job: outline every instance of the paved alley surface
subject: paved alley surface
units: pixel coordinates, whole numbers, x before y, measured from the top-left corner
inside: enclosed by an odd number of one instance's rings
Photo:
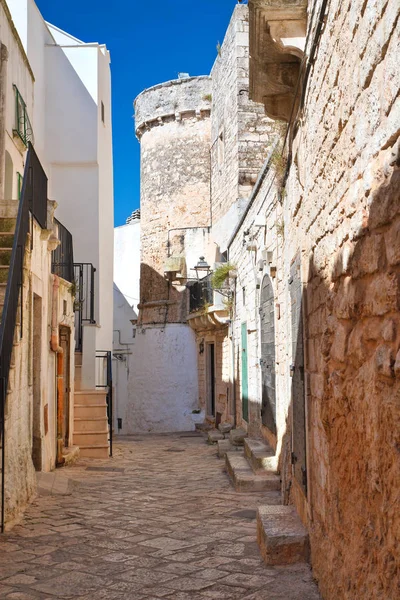
[[[136,436],[115,442],[114,459],[97,461],[83,458],[74,466],[57,471],[57,479],[68,478],[68,485],[57,485],[64,493],[39,496],[28,509],[22,522],[0,538],[0,598],[19,600],[53,600],[59,598],[82,600],[144,600],[164,598],[171,600],[320,600],[308,565],[268,568],[260,558],[256,538],[255,508],[265,501],[265,494],[238,494],[233,490],[223,469],[225,463],[216,457],[216,448],[207,445],[202,436],[187,434],[177,434],[169,436]]]

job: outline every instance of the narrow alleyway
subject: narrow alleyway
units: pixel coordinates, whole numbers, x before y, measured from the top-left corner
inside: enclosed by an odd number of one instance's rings
[[[176,600],[236,599],[251,600],[318,600],[319,596],[308,565],[269,568],[261,561],[256,540],[255,508],[266,498],[263,494],[238,494],[233,490],[223,469],[223,462],[216,458],[215,447],[206,446],[202,436],[187,434],[165,436],[138,436],[116,442],[113,459],[100,461],[82,460],[76,465],[57,472],[58,489],[67,493],[40,496],[27,511],[22,523],[0,538],[0,598],[24,600],[61,598],[79,600],[134,600],[164,598]]]

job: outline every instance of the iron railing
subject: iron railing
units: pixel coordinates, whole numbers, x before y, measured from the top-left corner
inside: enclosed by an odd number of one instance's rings
[[[91,263],[74,263],[74,280],[76,288],[75,291],[75,329],[76,351],[81,352],[83,339],[83,323],[96,323],[94,305],[94,282],[96,270]]]
[[[13,133],[19,136],[25,146],[27,146],[29,142],[34,143],[33,130],[28,116],[26,104],[19,91],[17,87],[14,84],[15,98],[15,127]]]
[[[72,234],[56,219],[54,219],[54,223],[56,224],[58,232],[57,233],[60,244],[52,253],[52,273],[53,273],[72,283],[75,279],[74,271],[73,252],[73,241]]]
[[[198,281],[188,284],[189,293],[190,297],[189,304],[190,308],[190,312],[194,312],[202,309],[207,305],[213,305],[213,290],[211,282],[211,274]]]
[[[1,460],[1,510],[0,523],[1,531],[4,532],[5,499],[5,408],[14,341],[16,336],[22,338],[23,330],[23,297],[22,299],[24,257],[29,227],[29,211],[41,226],[47,227],[47,177],[31,144],[29,142],[20,199],[14,235],[8,276],[0,327],[0,404]],[[20,308],[20,327],[18,333],[16,330],[18,307]],[[46,215],[44,221],[42,215]]]
[[[113,392],[112,369],[112,351],[96,351],[96,388],[107,390],[106,403],[107,401],[107,412],[109,436],[109,449],[110,455],[112,458],[113,446]]]

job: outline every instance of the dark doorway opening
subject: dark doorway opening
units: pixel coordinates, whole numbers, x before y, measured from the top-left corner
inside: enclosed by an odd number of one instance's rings
[[[262,404],[261,408],[262,424],[267,427],[272,433],[276,434],[276,402],[275,343],[274,301],[274,294],[271,280],[269,276],[265,275],[263,279],[261,291],[260,306],[261,344],[261,361],[262,383]]]
[[[207,411],[209,416],[215,417],[215,343],[208,343],[206,347],[207,349]]]

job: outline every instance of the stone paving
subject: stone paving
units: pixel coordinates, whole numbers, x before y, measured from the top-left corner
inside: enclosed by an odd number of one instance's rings
[[[0,538],[0,598],[19,600],[52,600],[56,598],[82,600],[145,600],[165,598],[171,600],[320,600],[308,565],[302,564],[284,567],[267,567],[261,559],[256,541],[255,508],[266,501],[266,493],[238,494],[233,490],[224,471],[224,463],[216,458],[216,449],[205,444],[202,436],[187,434],[176,434],[165,436],[134,436],[116,441],[113,459],[99,460],[81,459],[76,465],[57,471],[57,477],[69,479],[65,494],[39,496],[28,509],[22,522]]]

